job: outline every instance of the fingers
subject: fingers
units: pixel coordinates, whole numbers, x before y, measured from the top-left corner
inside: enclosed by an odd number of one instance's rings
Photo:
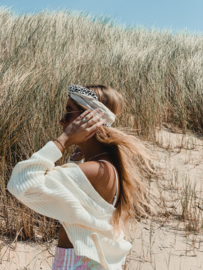
[[[98,122],[98,121],[104,114],[104,112],[102,112],[96,116],[92,116],[94,117],[92,118],[91,119],[86,121],[85,126],[86,128],[91,126]]]
[[[96,131],[97,132],[100,126],[101,127],[106,121],[106,119],[102,119],[104,120],[100,121],[88,128],[85,129],[89,132],[93,132]]]
[[[95,115],[99,110],[100,109],[96,109],[91,112],[90,111],[89,109],[88,109],[80,115],[77,119],[80,123],[84,117],[86,120],[84,124],[84,129],[85,127],[87,131],[92,133],[93,135],[93,132],[97,132],[98,128],[103,125],[106,121],[106,119],[102,119],[104,120],[98,122],[97,120],[99,120],[104,114],[104,112],[102,112],[96,116]],[[90,135],[89,133],[88,138]],[[90,126],[89,128],[87,127]]]
[[[99,115],[95,116],[96,112],[97,114],[99,110],[98,108],[96,109],[91,112],[90,111],[89,109],[82,113],[77,119],[80,123],[84,117],[85,118],[85,122],[84,123],[82,122],[83,124],[87,124],[85,126],[87,127],[92,125],[93,124],[104,115],[104,112],[101,112]]]
[[[100,119],[98,117],[101,113],[99,115],[95,116],[96,113],[98,113],[99,109],[96,109],[94,110],[85,117],[87,126],[89,126],[90,125],[98,119]]]
[[[97,129],[106,121],[106,119],[102,119],[104,120],[98,122],[98,121],[104,114],[104,112],[102,112],[96,116],[93,115],[93,118],[88,121],[87,117],[89,118],[89,115],[91,115],[90,113],[86,118],[87,120],[85,124],[85,127],[88,132],[96,131],[94,130]],[[96,111],[97,113],[97,110],[92,111],[94,112]],[[95,127],[92,129],[90,128]]]
[[[94,136],[92,135],[95,135],[97,131],[96,129],[95,131],[91,132],[87,137],[86,135],[85,141],[92,137]]]
[[[89,119],[93,116],[94,116],[94,114],[98,112],[99,109],[93,110],[94,111],[90,112],[92,110],[89,109],[85,111],[79,116],[78,116],[77,120],[81,121],[84,117],[88,120]]]

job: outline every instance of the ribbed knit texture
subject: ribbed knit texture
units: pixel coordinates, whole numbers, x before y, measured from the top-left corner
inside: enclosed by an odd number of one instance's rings
[[[124,239],[123,231],[119,236],[114,236],[113,232],[113,228],[110,223],[110,219],[116,208],[104,200],[91,184],[78,165],[72,162],[59,166],[55,166],[55,162],[62,157],[62,153],[58,148],[53,141],[49,141],[45,146],[35,153],[27,160],[18,162],[13,169],[10,180],[7,185],[7,189],[20,201],[31,209],[41,214],[54,219],[60,220],[69,238],[73,245],[74,249],[76,255],[86,256],[102,264],[105,269],[112,270],[118,270],[125,262],[126,256],[132,247],[132,244]]]

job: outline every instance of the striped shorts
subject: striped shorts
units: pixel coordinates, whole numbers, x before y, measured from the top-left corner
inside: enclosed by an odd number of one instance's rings
[[[60,248],[56,246],[55,251],[55,256],[52,267],[52,270],[105,270],[105,269],[102,265],[95,261],[85,256],[79,256],[74,254],[74,248],[67,248],[69,249],[64,248]]]

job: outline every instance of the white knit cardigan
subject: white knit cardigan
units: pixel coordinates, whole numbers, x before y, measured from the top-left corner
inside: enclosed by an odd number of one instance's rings
[[[53,141],[49,141],[46,145],[36,152],[27,160],[18,162],[13,169],[10,180],[7,185],[7,189],[20,201],[31,209],[45,216],[61,221],[66,232],[74,248],[75,255],[85,256],[101,264],[105,269],[112,270],[118,270],[125,262],[126,256],[132,247],[132,245],[129,241],[125,240],[123,230],[121,234],[114,236],[110,219],[116,208],[103,199],[97,191],[96,191],[78,165],[72,162],[59,166],[55,166],[55,162],[61,158],[62,154]]]

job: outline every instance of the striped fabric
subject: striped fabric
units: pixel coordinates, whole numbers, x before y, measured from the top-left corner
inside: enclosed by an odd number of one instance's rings
[[[52,270],[105,270],[105,269],[102,265],[91,259],[85,256],[78,256],[74,254],[74,248],[67,249],[65,248],[56,247],[55,250],[55,256],[54,261],[52,266]],[[118,269],[121,270],[122,270],[122,268]]]

